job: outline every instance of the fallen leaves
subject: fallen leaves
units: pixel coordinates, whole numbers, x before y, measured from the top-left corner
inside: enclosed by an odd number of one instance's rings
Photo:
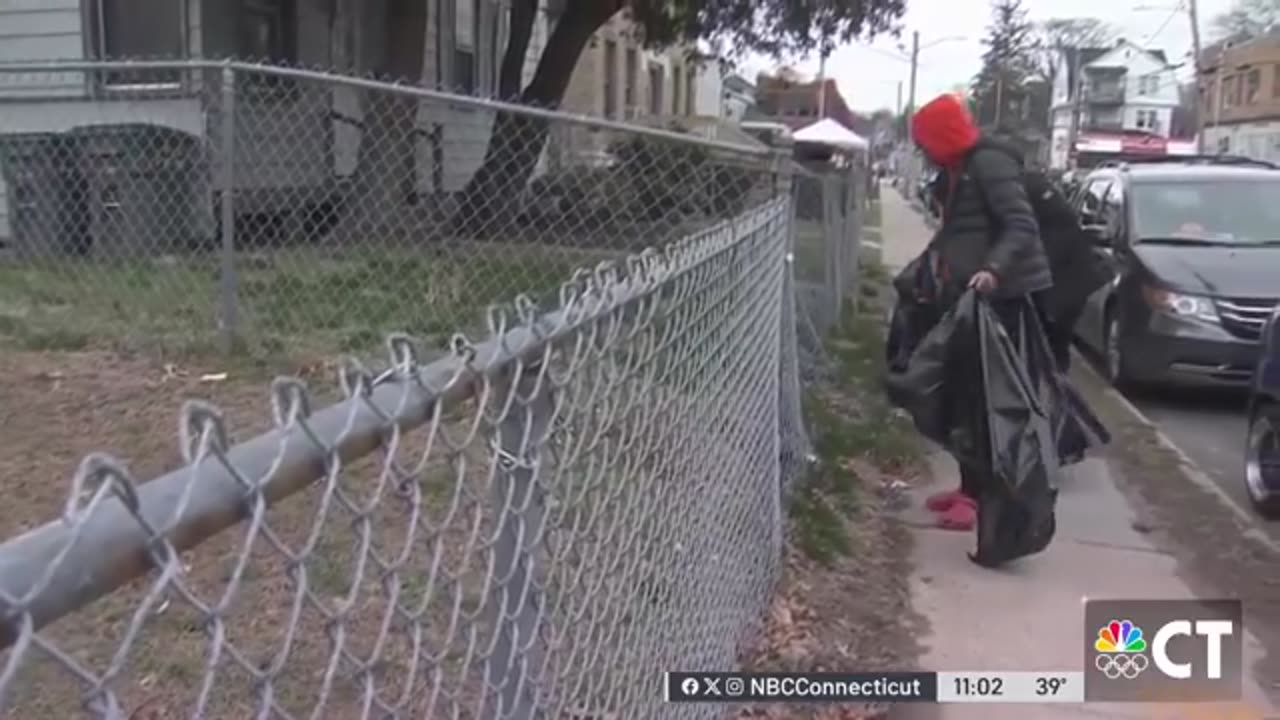
[[[849,523],[849,532],[858,536],[857,549],[828,566],[813,561],[794,545],[787,545],[785,574],[769,609],[757,648],[743,663],[745,670],[760,672],[846,672],[904,670],[912,668],[915,648],[911,637],[907,558],[909,550],[907,535],[893,522],[885,488],[903,481],[862,460],[844,460],[839,464],[856,478],[858,495],[867,499],[865,510]],[[884,716],[889,706],[864,703],[837,704],[797,704],[751,705],[740,708],[734,717],[738,720],[867,720]]]

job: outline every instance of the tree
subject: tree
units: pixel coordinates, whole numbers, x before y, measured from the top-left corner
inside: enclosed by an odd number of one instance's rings
[[[1280,23],[1280,0],[1235,0],[1230,10],[1214,17],[1212,23],[1215,39],[1233,38],[1242,40],[1257,37],[1263,34],[1273,25]]]
[[[1037,70],[1037,40],[1034,24],[1029,20],[1020,0],[995,0],[992,5],[992,19],[982,42],[986,49],[982,57],[983,65],[971,85],[977,108],[977,119],[982,124],[1015,124],[1018,119],[1009,116],[1008,110],[1019,95],[1025,83]]]
[[[741,57],[750,52],[777,57],[806,55],[835,42],[848,42],[857,37],[890,31],[905,11],[905,0],[819,0],[803,3],[787,0],[563,0],[563,9],[551,32],[529,83],[521,88],[521,77],[537,12],[537,0],[513,0],[510,6],[510,34],[500,68],[499,99],[553,110],[559,106],[579,56],[593,34],[609,19],[625,9],[638,26],[645,44],[653,49],[701,41],[722,57]],[[452,224],[459,233],[477,233],[511,208],[510,200],[519,197],[535,168],[548,139],[548,120],[523,113],[497,112],[482,164],[463,191]]]
[[[1057,61],[1062,50],[1070,48],[1097,47],[1111,44],[1119,34],[1114,27],[1100,20],[1093,18],[1052,18],[1036,24],[1038,69],[1052,87],[1058,72]]]

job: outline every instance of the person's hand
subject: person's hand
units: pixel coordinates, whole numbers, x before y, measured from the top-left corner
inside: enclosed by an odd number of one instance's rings
[[[989,292],[995,289],[998,285],[998,281],[995,275],[989,271],[983,270],[973,274],[967,286],[980,292]]]

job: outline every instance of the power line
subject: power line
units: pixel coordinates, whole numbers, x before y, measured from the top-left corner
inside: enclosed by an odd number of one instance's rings
[[[1174,18],[1184,11],[1184,2],[1179,2],[1167,16],[1158,28],[1148,36],[1143,42],[1143,46],[1146,47],[1167,28]]]

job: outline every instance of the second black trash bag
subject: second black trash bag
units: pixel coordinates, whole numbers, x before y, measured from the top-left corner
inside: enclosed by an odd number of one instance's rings
[[[978,454],[988,464],[985,483],[978,499],[977,547],[969,557],[978,564],[990,567],[1045,550],[1056,532],[1055,509],[1060,468],[1051,408],[1061,390],[1043,334],[1029,303],[1003,324],[990,304],[981,300],[976,302],[977,339],[981,371],[980,433],[986,441]],[[1015,338],[1005,329],[1008,324],[1016,324]]]

